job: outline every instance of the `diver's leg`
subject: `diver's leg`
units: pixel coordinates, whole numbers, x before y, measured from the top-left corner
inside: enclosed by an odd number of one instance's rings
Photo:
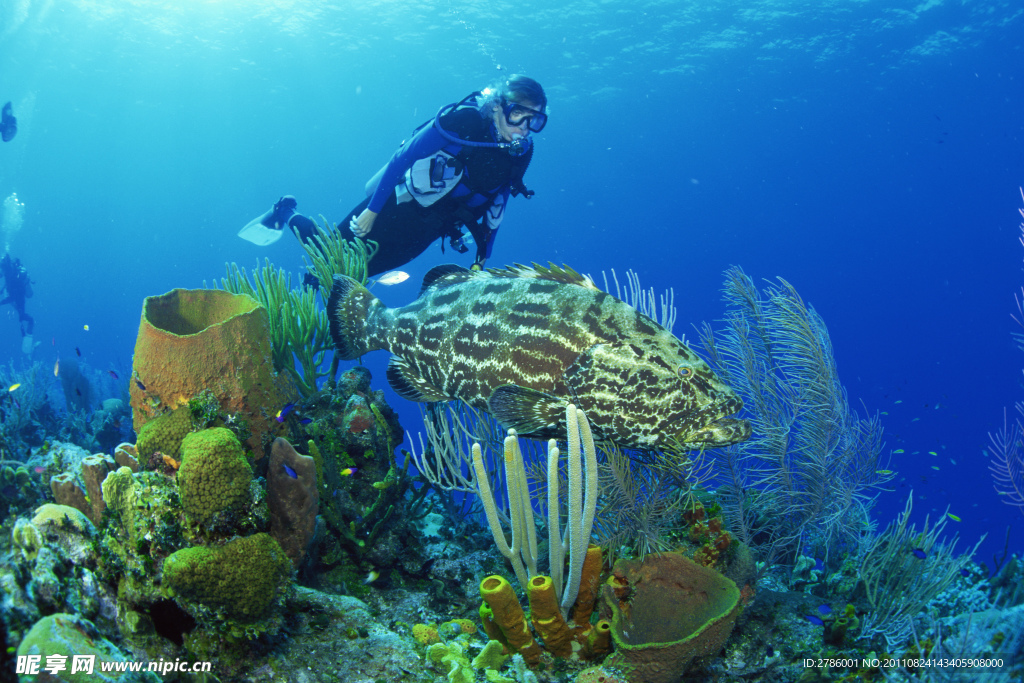
[[[429,245],[442,235],[442,218],[439,213],[429,208],[425,208],[413,201],[397,204],[393,194],[385,204],[375,221],[372,229],[365,239],[376,241],[379,246],[368,267],[371,276],[402,267],[424,252]],[[343,234],[352,235],[346,224]]]
[[[304,215],[296,213],[288,221],[288,226],[296,231],[300,240],[304,243],[309,243],[312,238],[317,234],[317,222]]]

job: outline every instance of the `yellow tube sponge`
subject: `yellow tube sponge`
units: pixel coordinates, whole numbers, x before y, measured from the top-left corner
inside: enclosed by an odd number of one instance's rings
[[[541,650],[534,639],[527,625],[525,616],[514,590],[506,579],[499,575],[489,575],[482,581],[480,587],[481,595],[490,612],[489,619],[484,617],[484,611],[481,607],[481,616],[489,636],[493,633],[487,621],[492,621],[491,627],[497,626],[503,637],[497,638],[513,652],[521,654],[526,662],[532,666],[539,662]]]
[[[585,648],[588,658],[593,658],[598,657],[607,653],[611,650],[611,623],[607,620],[602,619],[588,632]]]
[[[590,627],[590,618],[599,595],[601,574],[603,564],[602,551],[600,547],[595,545],[589,545],[582,567],[582,575],[578,594],[572,610],[571,617],[575,623],[576,627],[587,631]]]
[[[533,627],[543,640],[545,649],[560,658],[569,658],[572,653],[573,635],[561,614],[552,579],[547,576],[536,576],[529,581],[527,589]]]

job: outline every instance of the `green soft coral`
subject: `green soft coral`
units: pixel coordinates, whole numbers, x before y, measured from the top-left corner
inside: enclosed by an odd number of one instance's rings
[[[168,557],[163,566],[163,584],[174,597],[199,604],[239,621],[255,621],[266,615],[288,577],[292,564],[275,540],[267,534],[262,533],[237,539],[218,547],[195,547],[179,550]]]
[[[208,525],[217,513],[240,509],[249,499],[249,490],[252,479],[252,470],[244,455],[241,444],[230,430],[223,428],[212,428],[189,434],[183,440],[181,448],[182,459],[177,478],[182,504],[188,518],[193,524]]]

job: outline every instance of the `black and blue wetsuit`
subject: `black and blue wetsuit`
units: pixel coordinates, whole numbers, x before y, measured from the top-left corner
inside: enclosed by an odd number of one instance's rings
[[[371,231],[366,238],[377,242],[380,248],[368,265],[369,275],[373,276],[405,265],[423,252],[431,243],[440,238],[458,238],[461,226],[467,226],[477,245],[476,263],[483,263],[489,256],[510,195],[529,194],[523,185],[523,176],[532,156],[532,145],[520,156],[510,155],[506,148],[462,146],[449,140],[431,122],[419,129],[396,152],[380,175],[380,179],[372,195],[351,210],[347,216],[358,216],[366,207],[378,214]],[[498,141],[493,120],[471,105],[450,111],[439,118],[444,131],[463,140],[493,143]],[[434,188],[413,187],[410,171],[418,162],[436,182],[428,181]],[[312,221],[293,221],[304,243],[316,233]],[[339,232],[349,240],[355,239],[347,220],[338,226]]]
[[[0,293],[6,290],[7,296],[0,300],[0,306],[10,304],[18,314],[22,336],[31,335],[34,327],[34,318],[25,312],[25,301],[32,296],[31,281],[26,270],[19,259],[13,259],[6,253],[0,261],[0,272],[4,279],[4,285],[0,287]]]

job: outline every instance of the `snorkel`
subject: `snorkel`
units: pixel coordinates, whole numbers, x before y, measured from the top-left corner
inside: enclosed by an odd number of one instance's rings
[[[440,107],[434,119],[433,126],[446,140],[455,144],[471,147],[506,149],[511,156],[520,156],[526,153],[532,145],[532,141],[528,136],[517,134],[513,135],[513,139],[508,142],[480,142],[462,139],[445,130],[440,120],[442,116],[453,111],[466,104],[472,99],[482,96],[481,92],[474,92],[459,102]]]

